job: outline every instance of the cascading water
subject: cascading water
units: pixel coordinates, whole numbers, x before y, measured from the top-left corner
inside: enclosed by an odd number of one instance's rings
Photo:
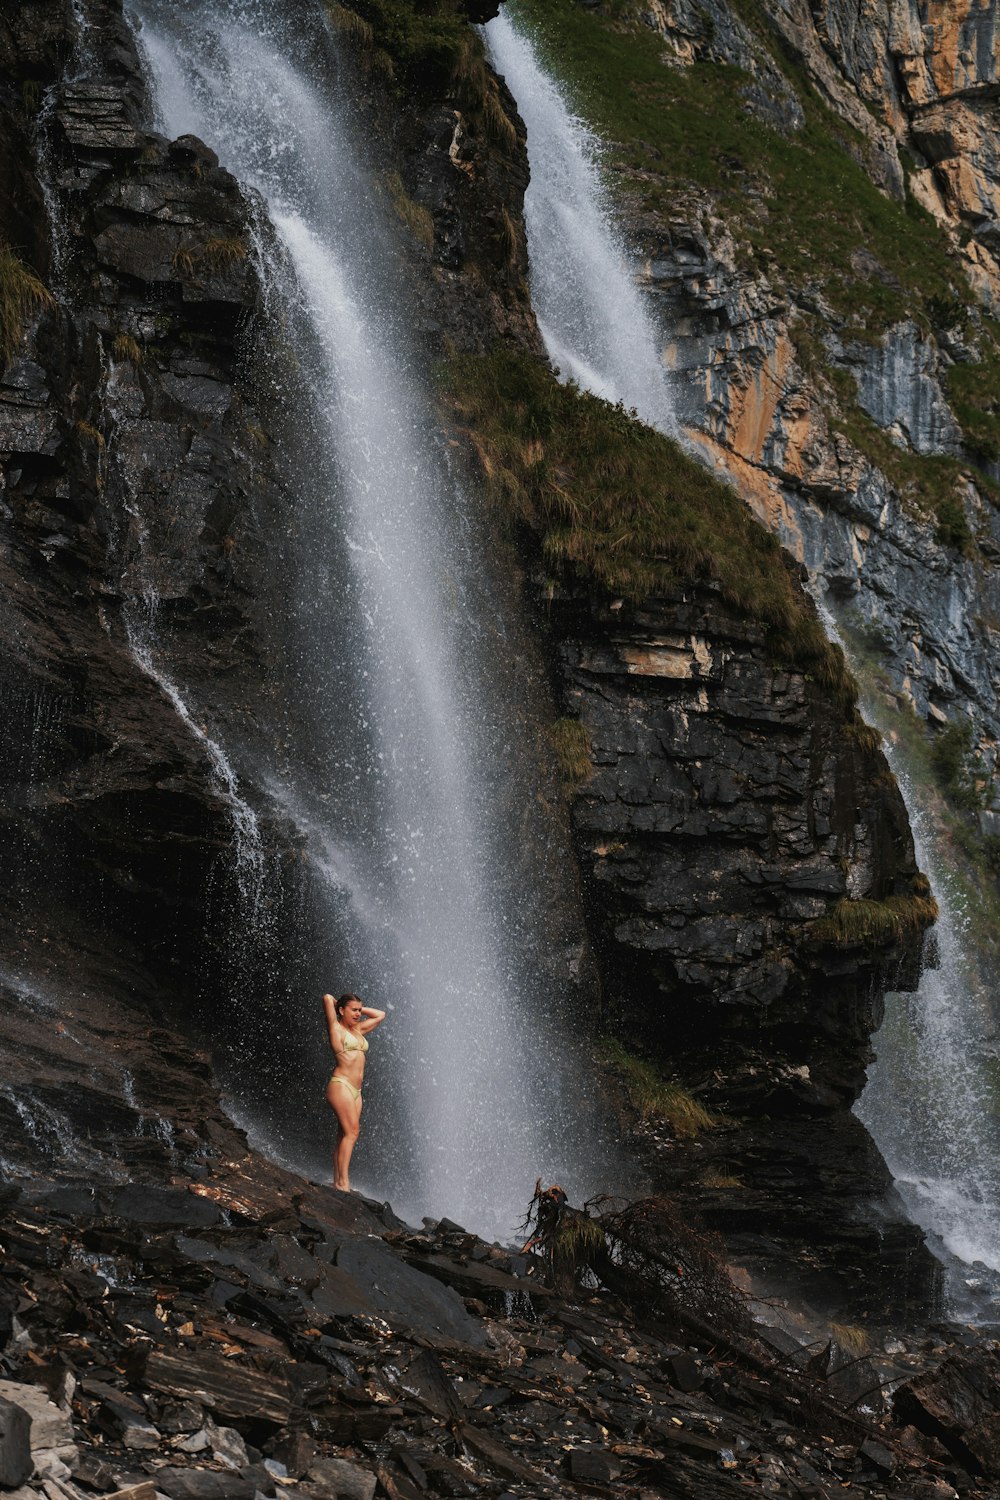
[[[884,1021],[874,1040],[876,1059],[855,1110],[882,1151],[910,1217],[926,1231],[932,1248],[945,1265],[947,1302],[957,1317],[970,1318],[985,1315],[995,1322],[1000,1296],[1000,1132],[996,1112],[996,1024],[982,978],[975,973],[965,898],[958,892],[920,779],[913,774],[888,716],[876,698],[862,699],[866,720],[883,730],[883,748],[906,802],[919,867],[927,873],[940,906],[939,919],[926,941],[930,951],[916,993],[888,993]],[[844,644],[835,621],[821,608],[833,636]]]
[[[645,423],[670,433],[675,428],[657,340],[610,212],[599,168],[600,145],[583,121],[573,115],[560,89],[539,63],[529,40],[505,12],[483,29],[495,69],[506,78],[527,128],[531,178],[524,202],[531,268],[532,301],[547,350],[555,367],[586,390],[636,412]]]
[[[985,997],[978,992],[962,956],[963,915],[950,904],[946,866],[935,855],[915,790],[901,765],[893,763],[911,819],[920,866],[929,872],[942,909],[934,935],[940,962],[925,971],[916,995],[889,995],[885,1023],[875,1040],[878,1057],[857,1110],[889,1164],[911,1217],[929,1233],[931,1246],[948,1266],[951,1300],[956,1309],[969,1309],[969,1262],[1000,1272],[1000,1157],[990,1076],[994,1031]],[[672,426],[658,339],[633,283],[621,241],[609,215],[594,139],[537,61],[531,42],[507,11],[484,28],[494,65],[504,76],[527,125],[531,183],[526,202],[532,292],[550,359],[565,374],[593,393],[625,402],[650,424],[670,433]]]
[[[391,1013],[373,1048],[370,1078],[377,1107],[363,1132],[357,1177],[409,1213],[444,1212],[484,1230],[507,1234],[521,1215],[537,1174],[565,1174],[577,1193],[601,1185],[578,1171],[570,1141],[577,1113],[563,1052],[546,1023],[551,1004],[532,1005],[531,892],[520,892],[499,854],[510,832],[499,825],[508,765],[504,705],[490,701],[495,677],[487,663],[503,631],[483,592],[475,528],[445,461],[407,343],[405,299],[378,196],[353,147],[347,87],[330,88],[338,69],[321,11],[216,0],[181,6],[146,0],[137,9],[161,127],[172,135],[195,133],[262,202],[278,244],[261,246],[273,309],[297,370],[276,397],[296,415],[287,447],[294,463],[299,506],[283,563],[288,572],[286,675],[271,751],[256,746],[254,776],[302,839],[313,872],[310,963],[300,968],[303,992],[275,980],[275,995],[251,1008],[229,1084],[242,1120],[270,1122],[272,1150],[301,1161],[308,1153],[289,1116],[315,1122],[325,1053],[317,1000],[322,987],[352,988]]]

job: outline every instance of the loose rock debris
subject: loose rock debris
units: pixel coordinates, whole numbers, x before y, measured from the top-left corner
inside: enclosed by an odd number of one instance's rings
[[[741,1343],[742,1332],[720,1328],[717,1341],[661,1319],[640,1319],[607,1290],[561,1296],[540,1281],[544,1260],[487,1244],[446,1221],[418,1233],[399,1223],[388,1208],[310,1185],[266,1165],[243,1167],[225,1205],[200,1183],[89,1193],[53,1184],[32,1184],[0,1219],[0,1489],[17,1500],[420,1500],[424,1497],[658,1496],[721,1500],[751,1493],[821,1500],[943,1500],[956,1494],[982,1500],[1000,1493],[1000,1354],[996,1346],[923,1349],[919,1374],[895,1391],[895,1417],[851,1402],[828,1375],[844,1368],[833,1349],[823,1359]]]

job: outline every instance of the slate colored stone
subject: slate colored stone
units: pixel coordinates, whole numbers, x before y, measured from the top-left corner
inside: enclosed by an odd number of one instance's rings
[[[591,1448],[585,1449],[573,1448],[567,1456],[570,1475],[574,1481],[602,1485],[610,1484],[621,1472],[621,1462],[613,1455],[601,1449]]]
[[[219,1356],[199,1351],[192,1353],[138,1350],[135,1360],[135,1376],[151,1388],[183,1400],[191,1400],[210,1410],[213,1414],[234,1424],[246,1418],[276,1426],[284,1426],[290,1414],[290,1396],[287,1383],[283,1378],[265,1375]]]
[[[21,1408],[30,1418],[30,1440],[32,1450],[71,1448],[74,1442],[72,1422],[69,1416],[49,1399],[44,1390],[37,1386],[24,1383],[0,1379],[0,1398]]]
[[[669,1356],[664,1360],[664,1371],[671,1384],[680,1390],[687,1393],[700,1389],[704,1379],[703,1373],[697,1362],[689,1354],[681,1353]]]
[[[377,1483],[376,1473],[347,1460],[328,1457],[314,1460],[306,1473],[310,1488],[318,1500],[373,1500]]]
[[[524,1278],[516,1277],[492,1265],[472,1262],[460,1263],[441,1255],[425,1255],[418,1252],[407,1253],[409,1263],[422,1272],[443,1282],[465,1296],[478,1298],[490,1304],[506,1296],[536,1296],[542,1305],[549,1294],[549,1290],[544,1284],[533,1281],[526,1284]]]
[[[482,1428],[466,1423],[459,1426],[459,1434],[462,1442],[468,1451],[477,1458],[484,1461],[494,1471],[506,1478],[524,1483],[536,1484],[541,1481],[540,1473]]]
[[[179,1467],[167,1466],[156,1471],[156,1486],[173,1500],[253,1500],[257,1487],[256,1477],[195,1467]]]
[[[430,1350],[423,1350],[411,1361],[401,1379],[401,1384],[404,1391],[418,1400],[429,1410],[447,1421],[461,1414],[462,1404],[453,1383],[444,1372],[439,1358]]]
[[[31,1418],[22,1407],[7,1399],[0,1398],[0,1487],[11,1489],[24,1485],[31,1476],[33,1468],[30,1437],[31,1429]]]
[[[187,1228],[212,1226],[220,1223],[221,1215],[217,1206],[208,1199],[191,1193],[187,1189],[143,1184],[130,1184],[124,1187],[113,1189],[108,1196],[108,1213],[152,1228],[180,1227]]]
[[[417,1329],[432,1338],[436,1337],[480,1346],[486,1338],[481,1322],[469,1315],[457,1293],[402,1262],[378,1240],[352,1240],[344,1243],[337,1253],[337,1266],[355,1279],[380,1315],[407,1327]]]

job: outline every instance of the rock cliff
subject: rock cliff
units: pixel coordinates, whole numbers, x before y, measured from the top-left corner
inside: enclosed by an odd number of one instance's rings
[[[690,438],[734,480],[762,519],[808,569],[815,589],[848,624],[867,629],[896,692],[931,726],[973,720],[987,801],[997,738],[995,640],[997,532],[995,466],[996,137],[993,98],[998,36],[991,11],[959,1],[937,5],[688,5],[685,0],[582,9],[560,1],[557,25],[565,41],[555,68],[574,85],[608,141],[614,189],[642,258],[641,274],[663,330],[664,361],[676,372],[675,409]],[[629,110],[614,110],[614,91],[631,93]]]
[[[285,872],[273,901],[305,933],[298,833],[265,813],[250,754],[232,761],[222,748],[295,732],[270,712],[266,692],[280,649],[260,590],[294,501],[295,477],[279,432],[287,414],[256,373],[264,361],[288,356],[268,319],[253,253],[254,209],[205,143],[150,133],[134,40],[114,2],[10,7],[0,30],[3,221],[7,227],[0,420],[4,699],[10,743],[3,813],[5,1040],[15,1058],[2,1104],[7,1167],[34,1171],[62,1155],[68,1173],[193,1173],[236,1147],[191,1030],[226,1025],[219,977],[232,976],[233,913],[270,859]],[[552,691],[585,732],[592,765],[574,801],[590,929],[612,1022],[637,1007],[645,1041],[670,1046],[686,1076],[720,1105],[754,1116],[824,1117],[841,1125],[860,1084],[884,985],[912,982],[929,910],[896,790],[848,703],[825,687],[699,564],[690,580],[618,593],[598,568],[537,568],[537,527],[505,539],[518,607],[532,613],[552,662]],[[333,21],[353,37],[379,165],[398,215],[424,340],[432,352],[475,357],[500,339],[537,363],[538,337],[525,292],[523,133],[508,95],[480,61],[436,95],[396,57],[391,111],[383,107],[378,6],[358,5],[367,33],[335,7]],[[709,235],[644,217],[639,228],[656,239],[649,284],[687,323],[687,370],[701,357],[718,377],[703,429],[733,465],[788,445],[774,430],[789,380],[741,383],[748,369],[797,370],[787,321]],[[845,465],[870,475],[873,557],[898,516],[900,556],[929,556],[944,589],[983,565],[948,553],[893,500],[884,477],[818,419],[815,443],[800,405],[797,431],[826,481],[788,487],[811,516],[820,496],[847,513],[843,556],[858,556],[857,498],[845,499]],[[870,406],[883,399],[878,363],[918,363],[925,380],[879,411],[924,445],[960,443],[923,340],[906,330],[875,354],[857,354]],[[591,964],[576,912],[577,868],[565,864],[567,903],[553,917],[551,970],[587,996]],[[816,626],[776,550],[766,570],[802,630]],[[850,1202],[885,1192],[882,1164],[859,1152]],[[547,811],[548,863],[565,859],[565,814]],[[753,96],[779,105],[795,129],[795,90],[776,84]],[[524,634],[524,676],[540,679],[542,650]],[[556,803],[551,765],[537,772],[538,798]],[[720,289],[705,332],[703,291],[714,276]],[[904,610],[903,574],[889,572],[886,591]],[[537,753],[546,725],[525,728],[526,753]],[[807,1166],[793,1182],[795,1195],[815,1193]],[[776,402],[762,420],[747,391]],[[269,926],[254,887],[250,920]],[[530,712],[545,717],[544,683]]]

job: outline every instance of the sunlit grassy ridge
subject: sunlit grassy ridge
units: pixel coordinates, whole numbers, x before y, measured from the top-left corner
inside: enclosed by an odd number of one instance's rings
[[[750,76],[726,63],[669,64],[664,43],[639,17],[640,5],[623,0],[592,10],[569,0],[514,0],[510,12],[528,25],[546,63],[565,86],[572,102],[606,144],[603,167],[612,192],[664,222],[693,210],[707,193],[733,233],[740,251],[772,285],[821,294],[847,340],[871,341],[908,316],[927,334],[962,322],[973,296],[945,234],[910,193],[900,203],[877,189],[864,166],[867,142],[821,100],[795,61],[786,56],[755,5],[734,0],[734,8],[757,34],[793,90],[804,115],[802,129],[783,132],[749,112],[741,96]],[[830,419],[889,479],[913,508],[936,519],[940,542],[967,551],[972,539],[961,501],[963,464],[955,458],[919,456],[899,447],[860,409],[852,376],[835,368],[821,342],[823,317],[801,314],[791,330],[804,363],[821,366],[835,378],[836,396]],[[1000,325],[976,316],[977,360],[948,369],[946,390],[971,452],[990,458],[1000,457]],[[981,485],[998,501],[1000,492],[984,478]]]
[[[721,62],[668,66],[663,40],[639,19],[637,4],[588,9],[571,0],[515,0],[510,13],[526,22],[547,63],[568,88],[573,102],[606,143],[609,175],[623,169],[630,193],[646,208],[673,213],[677,195],[692,187],[707,189],[751,247],[768,251],[771,272],[793,285],[817,279],[836,310],[863,318],[864,330],[887,326],[909,312],[956,297],[963,284],[940,230],[911,196],[901,205],[878,190],[863,167],[863,139],[824,104],[795,65],[772,49],[805,115],[802,129],[783,133],[748,110],[740,94],[750,75]],[[861,246],[878,260],[884,274],[852,270],[851,255]]]
[[[682,583],[715,584],[724,600],[764,632],[773,658],[799,663],[836,695],[845,711],[851,711],[856,690],[839,649],[829,643],[777,541],[758,524],[735,491],[717,479],[668,438],[642,424],[630,414],[572,386],[560,384],[546,364],[523,354],[501,351],[490,355],[454,358],[441,371],[443,394],[454,418],[468,434],[492,497],[505,516],[528,524],[540,537],[544,554],[553,564],[573,563],[610,590],[634,599]]]

